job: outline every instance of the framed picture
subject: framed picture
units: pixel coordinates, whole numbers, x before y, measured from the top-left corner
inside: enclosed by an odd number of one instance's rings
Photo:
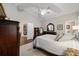
[[[66,25],[66,29],[70,29],[70,25]]]
[[[65,22],[65,33],[70,33],[72,34],[76,31],[73,30],[73,26],[75,26],[75,21],[73,20],[69,20]]]
[[[0,18],[5,18],[6,16],[5,11],[4,13],[4,9],[1,3],[0,4]]]
[[[27,24],[24,24],[23,27],[23,34],[26,35],[27,35]]]
[[[57,30],[63,30],[63,24],[58,24],[57,26]]]

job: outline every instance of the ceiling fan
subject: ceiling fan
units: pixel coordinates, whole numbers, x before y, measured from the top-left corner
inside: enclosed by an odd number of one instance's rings
[[[49,6],[47,9],[40,9],[40,14],[43,15],[52,13],[52,11]]]
[[[52,14],[53,12],[54,14],[58,14],[61,13],[62,10],[58,7],[53,4],[52,4],[51,5],[49,4],[49,5],[46,5],[46,6],[45,5],[42,7],[42,5],[40,5],[39,9],[40,9],[40,13],[43,16],[47,14],[48,15]],[[45,8],[43,8],[45,6]],[[41,8],[42,7],[42,8]]]
[[[17,5],[18,12],[19,10],[21,12],[25,10],[25,8],[27,8],[31,7],[29,8],[34,7],[35,9],[35,6],[38,10],[39,9],[38,13],[43,16],[46,15],[57,14],[55,13],[59,14],[62,10],[57,6],[53,3],[39,3],[35,4],[36,3],[32,4],[21,4]]]

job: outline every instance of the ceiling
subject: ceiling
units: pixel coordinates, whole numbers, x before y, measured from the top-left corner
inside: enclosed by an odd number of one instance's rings
[[[51,17],[51,16],[54,17],[61,16],[62,15],[76,12],[79,12],[79,3],[20,3],[15,5],[21,9],[33,9],[33,8],[38,10],[39,9],[45,9],[49,7],[52,11],[53,12],[43,17],[48,17],[46,16]],[[38,13],[38,12],[37,11],[37,13]]]

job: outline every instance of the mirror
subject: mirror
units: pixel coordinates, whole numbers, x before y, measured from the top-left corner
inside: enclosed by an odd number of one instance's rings
[[[47,25],[47,31],[54,31],[54,24],[50,23]]]
[[[26,35],[27,35],[27,24],[24,24],[23,27],[23,34]]]

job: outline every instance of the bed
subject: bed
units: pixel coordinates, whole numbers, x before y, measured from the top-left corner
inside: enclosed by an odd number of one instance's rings
[[[55,39],[56,35],[46,34],[47,35],[38,36],[35,38],[34,43],[33,45],[38,48],[41,48],[51,53],[58,55],[64,55],[64,53],[67,49],[68,48],[73,48],[79,50],[79,41],[75,39],[75,38],[70,40],[64,41],[56,41]]]

